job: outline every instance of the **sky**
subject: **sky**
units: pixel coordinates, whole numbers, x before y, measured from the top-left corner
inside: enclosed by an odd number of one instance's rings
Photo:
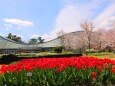
[[[44,41],[47,41],[57,37],[57,33],[61,32],[59,31],[63,31],[66,33],[77,31],[81,31],[82,29],[80,26],[81,23],[86,20],[92,21],[96,30],[100,29],[101,28],[108,30],[109,29],[113,26],[113,22],[115,25],[115,0],[0,0],[0,35],[4,37],[5,37],[10,33],[17,35],[21,37],[23,41],[27,42],[32,38],[36,38],[40,36],[46,40]]]

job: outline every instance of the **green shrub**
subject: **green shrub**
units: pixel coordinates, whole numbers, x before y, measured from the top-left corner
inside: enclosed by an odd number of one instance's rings
[[[61,46],[57,47],[55,47],[54,50],[55,53],[62,53],[63,47]]]
[[[18,61],[18,57],[16,55],[10,54],[8,55],[3,55],[1,59],[0,57],[0,64],[9,64],[13,62]]]
[[[90,49],[90,52],[89,49],[85,49],[87,50],[84,52],[89,53],[96,53],[97,51],[93,49]]]

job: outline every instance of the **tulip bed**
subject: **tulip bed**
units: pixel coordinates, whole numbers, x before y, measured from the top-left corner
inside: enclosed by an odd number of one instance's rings
[[[85,57],[81,57],[61,58],[46,58],[22,60],[17,62],[14,64],[7,65],[3,64],[0,69],[0,74],[1,72],[0,79],[0,85],[15,86],[84,86],[82,85],[89,86],[96,86],[105,85],[103,86],[115,85],[115,60],[106,59],[102,59],[91,57],[87,57],[83,56]]]

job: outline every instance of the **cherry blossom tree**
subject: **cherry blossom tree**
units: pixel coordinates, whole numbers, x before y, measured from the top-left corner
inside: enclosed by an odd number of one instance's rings
[[[110,29],[110,30],[106,32],[106,39],[108,43],[109,46],[113,49],[115,49],[115,29]]]
[[[86,49],[88,43],[86,42],[88,42],[86,37],[84,33],[84,31],[75,31],[77,32],[67,33],[61,36],[64,36],[60,38],[63,38],[63,41],[62,39],[60,40],[64,42],[62,42],[64,47],[65,47],[66,50],[72,50],[77,51],[78,50],[82,50],[82,51]]]
[[[92,32],[94,27],[92,22],[88,21],[83,21],[85,22],[81,23],[81,25],[80,25],[83,30],[84,31],[88,41],[88,45],[89,51],[90,53],[91,44]]]

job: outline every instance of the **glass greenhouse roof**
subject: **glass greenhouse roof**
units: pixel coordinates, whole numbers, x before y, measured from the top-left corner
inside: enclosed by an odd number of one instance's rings
[[[59,38],[54,39],[47,42],[46,42],[36,45],[22,44],[14,41],[7,38],[5,38],[1,36],[0,37],[0,49],[32,49],[42,47],[54,47],[62,45],[61,44],[61,42]]]

